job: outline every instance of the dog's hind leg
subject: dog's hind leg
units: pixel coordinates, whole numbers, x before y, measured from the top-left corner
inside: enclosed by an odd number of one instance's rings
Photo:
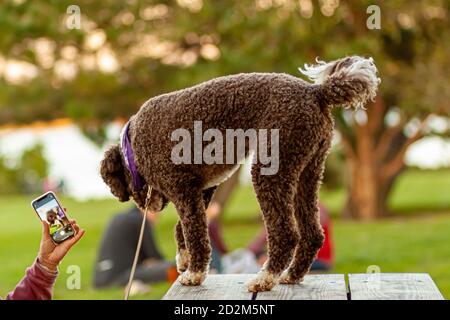
[[[271,290],[278,282],[279,276],[289,263],[299,238],[298,232],[295,227],[293,202],[295,193],[298,173],[290,168],[279,172],[275,175],[262,175],[260,171],[261,167],[258,163],[252,166],[252,177],[255,190],[263,215],[264,221],[268,236],[268,259],[259,273],[247,285],[249,291],[254,292]]]
[[[323,230],[321,226],[319,218],[318,197],[319,189],[323,174],[325,161],[329,148],[329,141],[322,144],[317,152],[302,172],[299,178],[298,187],[298,191],[295,198],[295,217],[301,238],[296,248],[294,256],[289,267],[283,274],[280,279],[280,283],[289,284],[300,283],[303,279],[304,275],[308,272],[319,250],[323,246],[324,237]]]
[[[187,270],[189,266],[189,259],[190,261],[189,253],[187,249],[184,237],[182,224],[179,219],[175,227],[175,237],[177,245],[177,249],[176,260],[177,269],[180,274]],[[204,206],[206,210],[211,200],[216,189],[216,186],[202,191]]]
[[[188,269],[180,276],[180,282],[184,285],[200,285],[204,280],[207,273],[210,260],[211,250],[207,229],[207,224],[203,198],[201,190],[196,191],[192,189],[187,193],[186,191],[177,193],[171,200],[177,209],[180,218],[181,228],[176,228],[182,231],[184,241],[187,252],[188,262]]]

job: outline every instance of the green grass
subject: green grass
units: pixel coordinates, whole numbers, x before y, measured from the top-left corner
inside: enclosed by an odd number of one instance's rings
[[[393,210],[397,212],[412,213],[427,211],[450,211],[450,169],[444,170],[429,170],[425,171],[415,170],[410,170],[401,175],[394,188],[390,199],[389,204]]]
[[[410,169],[401,175],[396,182],[388,200],[389,208],[393,213],[408,215],[430,211],[444,211],[442,212],[450,211],[450,169],[432,170],[426,170]],[[340,189],[331,191],[322,188],[321,195],[321,200],[331,212],[335,216],[339,215],[344,205],[346,198],[345,190]]]
[[[446,298],[450,298],[450,195],[450,170],[436,172],[409,171],[403,175],[396,186],[390,201],[394,211],[399,213],[396,217],[369,223],[363,223],[334,219],[333,237],[335,242],[336,266],[333,272],[346,273],[365,272],[369,265],[378,265],[382,272],[429,272]],[[95,257],[101,235],[109,219],[118,211],[128,206],[113,200],[79,202],[63,197],[62,202],[68,208],[70,216],[76,219],[86,231],[85,237],[65,258],[60,268],[60,275],[55,288],[55,299],[122,299],[123,289],[95,290],[90,285]],[[40,237],[40,227],[38,219],[29,206],[30,196],[15,196],[0,198],[0,293],[3,297],[20,280],[26,267],[32,263],[36,254]],[[253,193],[250,187],[242,187],[234,194],[224,219],[224,231],[227,244],[232,248],[244,247],[256,234],[261,226],[258,211],[258,206]],[[175,244],[172,231],[176,220],[174,207],[170,207],[160,214],[156,230],[160,247],[167,257],[174,258]],[[342,191],[326,192],[322,192],[321,200],[334,212],[341,210],[345,195]],[[68,290],[65,285],[70,275],[66,273],[68,265],[78,265],[81,270],[81,290]],[[151,292],[137,297],[141,299],[159,299],[168,288],[167,284],[152,285]],[[419,211],[438,211],[442,214],[431,214],[413,217],[407,213]]]

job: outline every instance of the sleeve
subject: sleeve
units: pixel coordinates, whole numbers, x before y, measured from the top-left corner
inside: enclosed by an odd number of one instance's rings
[[[31,267],[27,269],[24,277],[19,283],[14,290],[7,295],[6,300],[49,300],[52,298],[53,288],[55,282],[58,274],[58,272],[52,272],[46,269],[37,261],[31,266]]]

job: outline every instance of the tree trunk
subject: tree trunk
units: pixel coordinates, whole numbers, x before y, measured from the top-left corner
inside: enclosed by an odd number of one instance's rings
[[[365,126],[357,129],[358,142],[354,151],[354,156],[349,158],[348,162],[350,177],[350,184],[347,205],[345,209],[345,216],[365,220],[370,220],[386,214],[386,207],[387,193],[382,191],[388,188],[384,184],[384,180],[380,179],[380,171],[381,167],[377,161],[375,142],[372,136]]]
[[[347,201],[346,207],[344,211],[344,217],[353,218],[364,220],[370,220],[387,214],[387,198],[389,193],[387,190],[391,188],[377,178],[378,167],[371,161],[363,160],[355,162],[351,161],[349,165],[351,167],[350,176],[351,181]]]
[[[341,130],[344,148],[347,158],[350,178],[349,182],[347,202],[344,211],[344,217],[365,220],[371,220],[386,215],[388,211],[387,201],[393,185],[404,167],[404,156],[409,145],[423,137],[422,130],[426,122],[425,120],[415,135],[406,138],[403,133],[404,121],[393,127],[385,127],[384,119],[387,109],[381,97],[377,97],[376,101],[367,108],[367,121],[363,123],[355,123],[352,128],[343,126],[341,117]]]

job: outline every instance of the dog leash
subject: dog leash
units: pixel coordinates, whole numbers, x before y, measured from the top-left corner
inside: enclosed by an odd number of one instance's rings
[[[143,218],[138,242],[132,267],[128,283],[126,289],[124,300],[128,300],[131,289],[132,283],[134,279],[134,275],[136,270],[138,259],[142,244],[143,238],[146,219],[146,215],[148,210],[152,188],[153,187],[149,186],[145,207],[145,210],[143,214]]]

